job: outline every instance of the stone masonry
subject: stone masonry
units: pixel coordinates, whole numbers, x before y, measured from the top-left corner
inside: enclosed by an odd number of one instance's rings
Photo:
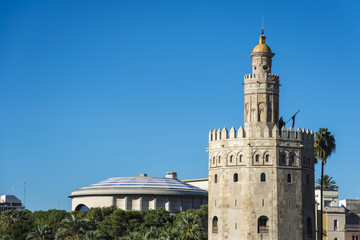
[[[241,127],[236,130],[233,126],[229,131],[225,128],[210,131],[209,138],[209,240],[239,239],[254,240],[291,240],[300,240],[315,239],[314,169],[314,135],[312,131],[297,128],[296,132],[291,126],[288,130],[284,126],[279,130],[279,76],[271,73],[272,57],[275,55],[265,43],[265,37],[262,33],[259,43],[250,54],[252,58],[252,73],[244,76],[244,124],[245,128]]]

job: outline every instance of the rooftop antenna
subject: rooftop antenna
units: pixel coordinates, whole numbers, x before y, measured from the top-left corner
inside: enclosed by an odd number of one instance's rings
[[[24,182],[24,205],[23,203],[24,207],[26,203],[26,182]]]
[[[264,35],[264,15],[262,15],[262,30],[261,34]]]

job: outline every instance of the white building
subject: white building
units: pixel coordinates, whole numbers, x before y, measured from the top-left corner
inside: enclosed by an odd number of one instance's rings
[[[181,211],[192,209],[199,209],[202,205],[207,204],[207,191],[199,188],[177,179],[177,174],[174,172],[168,172],[165,178],[159,177],[150,177],[143,173],[138,177],[117,177],[108,179],[77,190],[71,193],[72,194],[68,197],[72,199],[72,211],[85,210],[92,207],[101,207],[116,206],[121,209],[126,210],[144,210],[157,209],[163,207],[168,211],[175,214]]]
[[[16,197],[17,196],[11,195],[1,195],[0,198],[0,213],[9,210],[22,210],[26,208],[22,205],[22,204],[21,200]]]

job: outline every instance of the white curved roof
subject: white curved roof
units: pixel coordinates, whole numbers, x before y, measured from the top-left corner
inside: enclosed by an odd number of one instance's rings
[[[153,177],[142,176],[138,177],[116,177],[105,180],[77,190],[71,193],[70,198],[78,196],[105,195],[125,195],[133,194],[154,195],[178,195],[201,196],[206,196],[208,195],[207,191],[206,191],[177,179],[167,178]]]

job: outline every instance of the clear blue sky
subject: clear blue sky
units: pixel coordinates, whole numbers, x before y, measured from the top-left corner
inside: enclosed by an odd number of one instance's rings
[[[0,194],[14,194],[23,199],[24,181],[27,185],[26,205],[31,210],[59,208],[70,210],[72,201],[66,197],[76,189],[114,176],[136,176],[142,172],[152,176],[164,176],[166,171],[177,171],[180,179],[207,177],[208,157],[206,151],[209,129],[243,125],[243,75],[251,73],[251,59],[249,54],[257,43],[261,28],[261,16],[265,16],[265,32],[268,44],[276,54],[273,60],[273,73],[279,74],[281,83],[280,113],[286,120],[300,109],[295,126],[316,130],[325,126],[336,136],[337,152],[329,159],[325,172],[334,177],[340,187],[340,198],[360,198],[359,173],[360,99],[359,47],[360,31],[360,4],[356,1],[196,1],[189,0],[123,1],[17,1],[0,1]],[[319,165],[315,175],[319,177]]]

